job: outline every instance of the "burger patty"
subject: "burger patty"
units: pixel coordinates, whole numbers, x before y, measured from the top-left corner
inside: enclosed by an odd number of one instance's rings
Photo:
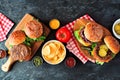
[[[105,57],[101,57],[99,54],[99,51],[100,49],[98,44],[96,47],[96,49],[94,53],[94,57],[100,61],[104,62],[108,62],[112,59],[113,55],[112,57],[112,53],[109,49],[107,52],[107,55]]]
[[[26,57],[31,54],[31,48],[30,48],[27,46],[23,44],[18,44],[20,45],[16,45],[12,47],[10,51],[11,53],[11,57],[16,60],[24,60],[25,58]]]
[[[86,38],[84,34],[84,29],[86,28],[82,28],[80,32],[80,34],[82,38],[85,42],[87,42],[91,43],[91,41],[90,41]]]

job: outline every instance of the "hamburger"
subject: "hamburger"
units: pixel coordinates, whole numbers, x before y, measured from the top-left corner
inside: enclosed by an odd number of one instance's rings
[[[101,62],[101,63],[108,62],[113,58],[114,58],[114,57],[120,50],[119,42],[112,36],[107,36],[104,38],[104,42],[97,44],[94,48],[92,52],[91,52],[96,61]]]
[[[119,45],[118,41],[114,38],[113,38],[111,34],[106,28],[99,24],[93,21],[88,20],[84,19],[79,19],[79,21],[78,19],[74,25],[73,29],[74,31],[74,35],[76,40],[75,40],[77,44],[77,45],[82,53],[87,57],[90,61],[95,62],[99,64],[103,64],[105,62],[109,62],[119,51],[118,45]],[[111,49],[112,46],[116,47],[114,48],[116,49]],[[111,39],[111,40],[108,39],[112,38]]]
[[[24,30],[24,31],[26,35],[26,39],[24,43],[29,46],[33,45],[31,44],[37,41],[42,41],[46,38],[44,34],[43,33],[43,28],[42,23],[41,23],[37,20],[33,19],[35,20],[32,20],[26,23]]]
[[[25,32],[21,30],[17,30],[13,32],[12,32],[9,37],[10,46],[17,45],[24,42],[26,38]]]
[[[43,31],[43,27],[41,23],[36,20],[31,20],[33,21],[28,21],[30,22],[26,23],[25,30],[26,35],[30,38],[34,38],[32,39],[38,38],[42,35]]]
[[[103,30],[101,26],[101,25],[98,24],[92,21],[90,21],[85,19],[81,19],[76,22],[77,23],[74,27],[74,34],[77,40],[84,46],[89,46],[93,43],[91,42],[100,42],[103,36]]]
[[[21,54],[26,55],[24,54],[30,54],[29,56],[27,55],[26,58],[26,59],[31,55],[31,51],[32,46],[34,43],[35,42],[40,41],[45,39],[45,36],[43,34],[43,27],[41,23],[36,20],[32,20],[28,22],[25,24],[24,30],[16,30],[11,33],[9,37],[9,44],[10,48],[8,52],[9,52],[10,55],[11,53],[14,54],[22,52],[24,52]],[[18,55],[20,54],[16,55],[16,57],[22,57]]]
[[[24,44],[24,43],[26,39],[26,35],[24,31],[20,30],[15,30],[17,31],[14,31],[10,34],[9,39],[10,45],[9,43],[10,48],[8,52],[10,55],[15,55],[11,57],[13,57],[13,59],[18,59],[19,57],[20,60],[24,60],[22,59],[26,57],[29,55],[31,55],[31,47],[28,46]],[[22,54],[22,55],[21,56],[21,54]],[[23,58],[23,56],[24,56],[24,57]]]

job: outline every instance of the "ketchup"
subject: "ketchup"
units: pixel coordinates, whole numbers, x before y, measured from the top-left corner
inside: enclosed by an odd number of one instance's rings
[[[6,51],[1,49],[0,50],[0,59],[5,57],[6,55]]]
[[[74,67],[76,64],[76,60],[72,57],[68,57],[65,61],[66,66],[70,68]]]

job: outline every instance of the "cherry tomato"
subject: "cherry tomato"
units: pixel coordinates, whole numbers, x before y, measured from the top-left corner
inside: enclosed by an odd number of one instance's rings
[[[70,32],[66,27],[63,27],[59,29],[56,33],[56,37],[59,41],[67,43],[65,42],[68,42],[71,37],[71,33]]]

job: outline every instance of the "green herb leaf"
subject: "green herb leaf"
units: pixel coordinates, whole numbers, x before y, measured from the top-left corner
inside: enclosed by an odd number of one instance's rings
[[[113,52],[112,54],[112,58],[114,58],[116,56]]]
[[[105,62],[100,62],[96,60],[96,64],[103,65],[104,63]]]
[[[91,48],[83,46],[82,48],[81,46],[81,48],[90,52],[91,50]]]
[[[33,38],[35,39],[29,38],[27,35],[25,42],[24,40],[24,44],[27,44],[25,45],[31,46],[31,43],[38,41],[42,41],[46,39],[46,37],[44,36],[42,36],[38,38]]]
[[[91,47],[93,51],[93,49],[97,46],[97,43],[92,43]]]
[[[37,37],[36,41],[43,41],[47,38],[44,36],[42,36],[38,38]]]
[[[14,46],[10,44],[11,45],[9,45],[11,49],[12,47]]]

